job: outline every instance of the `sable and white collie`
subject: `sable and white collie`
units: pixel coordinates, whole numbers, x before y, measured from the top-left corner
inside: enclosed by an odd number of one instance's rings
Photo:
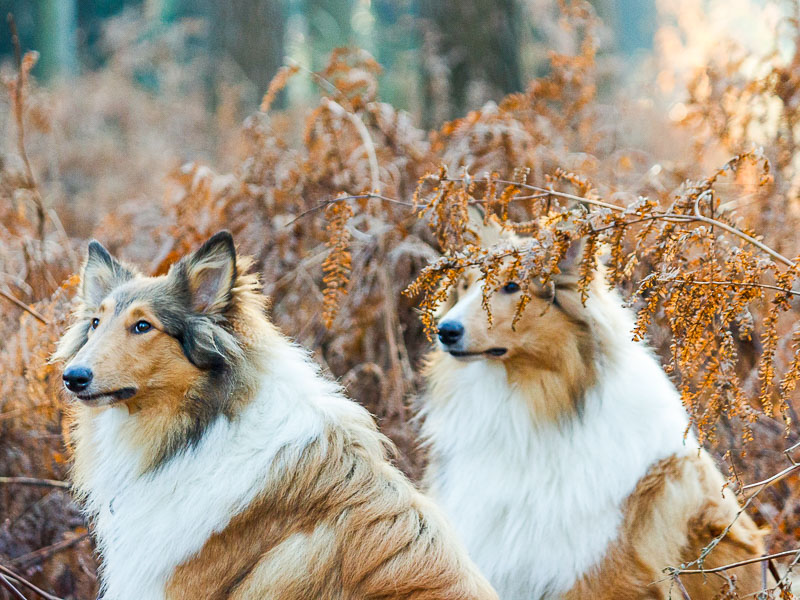
[[[584,306],[577,287],[581,250],[570,249],[552,288],[533,298],[513,330],[512,321],[520,295],[518,282],[510,281],[491,297],[492,327],[481,305],[483,283],[478,272],[467,272],[438,322],[439,345],[426,362],[427,387],[421,413],[431,459],[425,481],[434,498],[445,510],[473,558],[503,600],[574,599],[667,599],[672,583],[661,569],[697,559],[703,548],[733,522],[729,532],[704,561],[706,569],[762,555],[763,533],[745,513],[736,518],[740,508],[732,492],[722,492],[724,480],[711,458],[687,431],[688,420],[677,392],[646,345],[631,340],[633,318],[599,275]],[[681,580],[692,600],[712,599],[724,582],[719,575],[684,575]],[[761,589],[760,564],[734,570],[742,595]],[[513,245],[521,242],[491,222],[480,234],[484,243],[496,241],[502,235]],[[675,586],[671,598],[684,597]]]
[[[336,385],[322,377],[305,352],[290,342],[267,320],[256,276],[245,274],[250,261],[236,256],[231,235],[222,231],[159,277],[145,277],[114,259],[97,241],[89,244],[75,321],[60,342],[55,358],[67,361],[63,375],[65,386],[76,398],[72,433],[74,485],[94,526],[102,567],[102,596],[113,600],[229,598],[240,599],[497,599],[496,594],[475,567],[436,507],[387,461],[388,444],[364,409],[344,397]]]

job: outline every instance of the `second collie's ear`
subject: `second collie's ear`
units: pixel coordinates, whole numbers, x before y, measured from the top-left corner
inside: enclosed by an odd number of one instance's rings
[[[82,300],[87,306],[96,307],[100,305],[105,297],[116,287],[135,277],[135,271],[121,264],[96,240],[91,240],[88,246],[87,257],[82,269],[80,295]]]
[[[229,231],[221,231],[210,238],[195,252],[182,260],[180,264],[188,286],[192,310],[199,313],[211,314],[224,312],[229,306],[233,296],[232,292],[237,275],[235,246],[232,236]]]
[[[587,239],[584,235],[571,241],[564,255],[558,263],[559,269],[564,274],[577,272],[582,261],[586,247]]]
[[[484,208],[474,204],[469,206],[468,210],[469,218],[469,226],[471,230],[478,234],[482,247],[488,247],[494,245],[503,239],[504,233],[502,226],[495,216],[491,214],[486,220]]]

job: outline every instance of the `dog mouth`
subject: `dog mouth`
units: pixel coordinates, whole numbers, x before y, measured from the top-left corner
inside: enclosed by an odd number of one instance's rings
[[[98,401],[104,398],[108,398],[112,401],[121,401],[129,399],[135,395],[137,391],[136,388],[129,387],[100,392],[90,394],[80,393],[75,394],[76,397],[83,402],[89,404],[98,404]]]
[[[449,354],[454,357],[457,358],[484,357],[482,356],[499,357],[504,355],[508,352],[506,348],[496,347],[484,351],[476,352],[469,352],[452,350],[448,350]]]

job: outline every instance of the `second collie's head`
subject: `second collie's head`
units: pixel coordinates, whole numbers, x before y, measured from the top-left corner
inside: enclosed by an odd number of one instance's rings
[[[490,299],[491,323],[482,304],[484,281],[478,268],[465,271],[445,306],[440,307],[438,325],[438,367],[448,364],[455,369],[458,363],[483,361],[502,365],[506,369],[508,381],[521,389],[535,390],[540,397],[536,402],[546,403],[539,410],[554,414],[577,408],[584,392],[594,383],[597,341],[590,313],[582,302],[578,283],[583,244],[575,242],[559,265],[560,273],[554,276],[551,285],[545,286],[530,281],[527,288],[531,297],[518,320],[514,323],[523,288],[523,282],[510,279],[503,281]],[[514,245],[522,241],[511,234],[502,232],[498,224],[490,223],[480,235],[484,243],[502,240]]]
[[[147,277],[118,261],[98,242],[91,241],[81,275],[80,300],[75,322],[62,338],[54,358],[64,360],[63,382],[67,390],[83,404],[94,407],[125,403],[131,412],[147,409],[162,411],[189,410],[210,414],[226,411],[226,398],[240,371],[245,349],[235,331],[235,319],[246,302],[258,304],[258,296],[252,292],[257,282],[254,276],[241,275],[233,241],[229,232],[219,232],[195,252],[179,261],[163,276]]]

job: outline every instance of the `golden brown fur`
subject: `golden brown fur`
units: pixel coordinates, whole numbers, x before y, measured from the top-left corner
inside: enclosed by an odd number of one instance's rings
[[[491,598],[495,595],[458,548],[431,503],[414,490],[399,472],[385,463],[379,446],[384,442],[365,419],[357,431],[329,431],[325,440],[308,447],[300,457],[285,457],[271,487],[244,512],[236,516],[225,530],[213,536],[196,557],[179,567],[169,584],[169,598],[284,598],[359,599],[363,598],[452,599]]]
[[[703,568],[709,569],[757,557],[764,553],[764,531],[759,529],[745,512],[738,515],[740,508],[732,492],[721,493],[724,480],[708,454],[703,451],[697,456],[680,458],[670,457],[653,466],[628,499],[624,511],[624,521],[618,538],[599,567],[580,581],[563,599],[570,600],[589,598],[600,600],[661,600],[684,597],[676,584],[663,569],[696,561],[703,550],[733,522],[730,530],[703,561]],[[686,574],[679,578],[692,600],[714,600],[726,584],[722,574]],[[763,589],[761,565],[757,563],[728,571],[728,576],[735,576],[740,598]]]

